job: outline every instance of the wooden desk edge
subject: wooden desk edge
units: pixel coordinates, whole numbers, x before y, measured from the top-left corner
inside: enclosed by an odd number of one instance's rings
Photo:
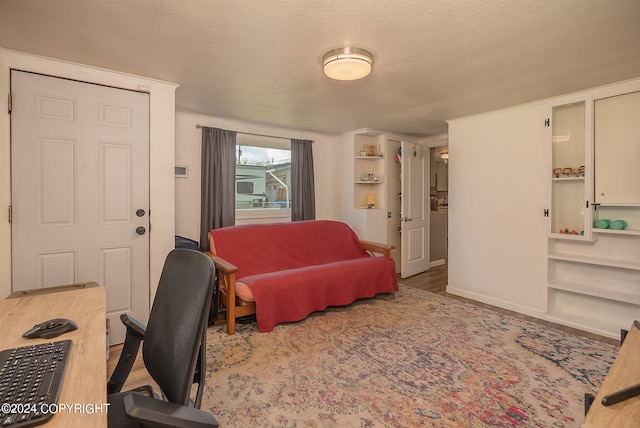
[[[107,426],[106,361],[106,295],[104,287],[97,287],[47,294],[28,295],[0,301],[0,325],[3,333],[0,338],[0,349],[4,349],[60,340],[71,339],[73,343],[58,403],[65,405],[65,409],[60,411],[47,423],[46,427],[66,427],[89,426],[94,428]],[[78,329],[52,339],[24,339],[21,334],[35,324],[51,318],[70,318],[78,324]]]
[[[602,398],[607,395],[640,382],[640,358],[638,354],[640,347],[640,330],[632,326],[624,341],[608,374],[598,392],[585,418],[582,428],[602,428],[606,427],[627,428],[640,426],[640,397],[636,397],[605,407],[601,402]]]

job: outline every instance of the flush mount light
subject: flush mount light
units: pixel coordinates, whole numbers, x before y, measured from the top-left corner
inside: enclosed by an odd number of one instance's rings
[[[324,74],[331,78],[338,80],[355,80],[360,79],[366,76],[371,72],[373,63],[373,55],[365,49],[353,47],[343,47],[326,52],[323,56],[322,61]]]
[[[446,152],[441,152],[440,155],[441,158],[444,162],[446,164],[448,163],[449,157],[448,151],[444,151]]]

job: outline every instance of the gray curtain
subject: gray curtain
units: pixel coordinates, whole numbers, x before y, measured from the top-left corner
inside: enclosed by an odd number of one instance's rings
[[[202,143],[201,194],[200,248],[205,251],[209,251],[208,234],[210,230],[227,226],[235,225],[235,164],[236,132],[216,128],[202,127]]]
[[[313,142],[309,140],[303,140],[291,139],[291,190],[292,196],[291,217],[292,221],[311,220],[315,220],[315,202],[314,175],[312,146]]]

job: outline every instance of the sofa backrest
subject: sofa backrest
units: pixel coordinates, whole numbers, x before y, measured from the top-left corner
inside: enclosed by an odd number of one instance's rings
[[[358,258],[370,256],[360,246],[358,237],[349,226],[341,222],[326,220],[314,220],[285,223],[277,223],[234,226],[211,230],[211,251],[238,267],[237,278],[258,274]]]

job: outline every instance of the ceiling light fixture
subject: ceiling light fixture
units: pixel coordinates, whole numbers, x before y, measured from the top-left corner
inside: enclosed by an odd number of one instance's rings
[[[441,152],[440,155],[441,159],[443,160],[445,164],[447,164],[449,159],[449,155],[448,152]]]
[[[373,55],[368,51],[364,49],[355,47],[345,47],[334,49],[327,52],[323,55],[322,61],[324,74],[335,80],[355,80],[360,79],[366,76],[371,72],[373,64]]]

